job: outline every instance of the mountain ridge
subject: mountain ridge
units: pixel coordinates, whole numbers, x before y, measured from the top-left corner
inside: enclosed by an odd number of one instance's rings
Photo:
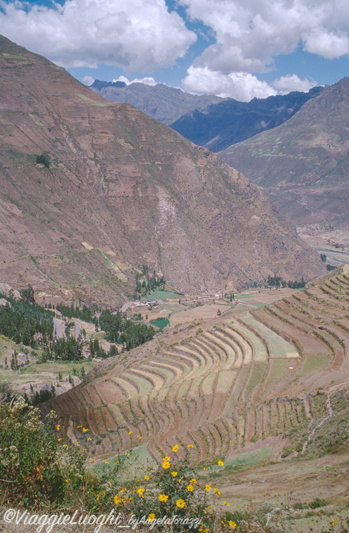
[[[170,126],[186,138],[198,145],[203,146],[214,152],[218,152],[233,144],[240,142],[257,134],[262,131],[271,129],[286,121],[298,111],[305,102],[321,93],[325,88],[319,87],[312,88],[308,93],[295,91],[285,95],[270,96],[264,99],[255,98],[249,102],[241,102],[231,98],[220,98],[215,96],[195,95],[161,84],[151,86],[141,83],[105,82],[97,80],[91,85],[91,89],[108,100],[129,103],[156,119]]]
[[[278,207],[280,211],[291,219],[294,224],[319,224],[348,229],[349,225],[348,210],[348,189],[347,180],[349,140],[348,129],[345,121],[349,108],[349,78],[344,78],[336,84],[328,88],[317,97],[309,101],[288,121],[274,129],[260,134],[239,144],[230,147],[220,153],[223,160],[242,171],[253,181],[261,186]]]

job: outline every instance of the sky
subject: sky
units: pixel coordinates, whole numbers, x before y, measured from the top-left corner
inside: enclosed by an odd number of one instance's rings
[[[307,91],[315,85],[331,85],[349,74],[349,0],[29,0],[0,0],[0,34],[65,68],[77,79],[88,85],[96,79],[107,81],[123,80],[129,83],[138,80],[150,84],[163,83],[196,94],[214,94],[243,101],[279,94],[286,94],[292,90]]]

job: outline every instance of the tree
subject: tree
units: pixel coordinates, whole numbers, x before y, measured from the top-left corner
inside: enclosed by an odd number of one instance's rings
[[[48,168],[50,167],[50,161],[49,156],[47,152],[43,152],[41,155],[37,155],[36,158],[36,162],[37,164],[41,164]]]
[[[29,284],[27,288],[28,289],[23,289],[20,291],[20,295],[22,299],[25,303],[33,303],[35,302],[34,295],[34,291],[33,287]]]

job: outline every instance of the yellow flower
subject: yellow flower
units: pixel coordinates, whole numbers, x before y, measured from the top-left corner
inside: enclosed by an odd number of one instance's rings
[[[148,481],[149,480],[149,476],[147,475],[145,475],[144,478],[145,479]]]
[[[180,508],[184,508],[186,504],[184,500],[182,499],[178,499],[176,502],[176,506]]]
[[[183,480],[181,478],[176,481],[179,483]]]
[[[197,484],[197,481],[194,477],[191,481],[190,479],[190,483],[194,485]]]
[[[86,432],[90,430],[86,428],[83,428],[83,432]]]
[[[188,484],[187,489],[189,492],[193,492],[194,490],[194,489],[193,485],[189,485]]]
[[[219,496],[220,495],[220,491],[216,488],[214,488],[214,492]]]
[[[148,521],[151,523],[155,518],[155,514],[153,513],[151,513],[148,517]]]
[[[133,434],[132,433],[132,431],[129,431],[129,435]]]
[[[176,444],[172,449],[173,452],[177,452],[179,448],[178,444],[177,446]]]
[[[229,523],[230,528],[235,529],[236,529],[237,525],[236,523],[230,520],[228,523]]]
[[[114,502],[116,506],[120,505],[121,501],[122,501],[119,495],[115,495],[114,500]]]
[[[168,498],[169,498],[169,496],[164,494],[160,494],[159,496],[159,500],[163,502],[167,502]]]
[[[56,428],[57,431],[61,430],[60,429],[60,425],[57,425]]]
[[[141,495],[144,495],[142,494],[146,491],[145,490],[144,488],[139,488],[138,490],[137,488],[137,493]]]
[[[107,461],[105,461],[105,464],[109,464],[109,462]]]
[[[126,455],[127,455],[128,458],[130,455],[130,453],[128,451]]]
[[[334,521],[333,519],[332,525],[336,525],[337,523],[337,519],[335,519]]]
[[[168,456],[167,456],[163,458],[163,461],[170,461],[170,457]]]
[[[219,467],[220,466],[224,466],[224,462],[220,460],[218,462]]]
[[[191,444],[188,444],[189,449],[190,448],[191,448],[195,447]]]
[[[59,438],[58,441],[59,442],[63,439],[61,438]]]
[[[208,469],[205,467],[202,469],[205,471]]]
[[[230,506],[231,505],[227,502],[225,501],[223,502],[226,506]]]
[[[137,435],[137,438],[139,439],[143,438],[141,436]]]
[[[76,429],[80,429],[82,426],[82,425],[80,425],[76,427],[78,428]]]
[[[87,440],[90,441],[93,439],[89,437]]]
[[[162,465],[163,468],[166,469],[170,468],[170,463],[168,461],[164,461]]]
[[[178,472],[174,471],[170,473],[172,474],[171,475],[174,477],[176,477],[178,474]]]
[[[80,444],[80,441],[77,441],[77,444]]]
[[[205,487],[205,491],[208,492],[211,490],[211,486],[208,484],[206,484]]]
[[[93,459],[91,459],[91,462],[95,462],[95,460]]]

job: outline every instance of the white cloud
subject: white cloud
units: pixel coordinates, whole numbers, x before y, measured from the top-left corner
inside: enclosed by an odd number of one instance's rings
[[[115,79],[113,79],[113,83],[120,81],[126,83],[126,85],[129,85],[133,83],[142,83],[146,85],[153,86],[157,85],[158,84],[153,77],[145,77],[140,79],[138,78],[131,80],[124,76],[119,76],[119,78]]]
[[[265,82],[260,80],[255,76],[249,73],[241,72],[236,72],[226,75],[220,72],[210,70],[206,67],[197,67],[191,66],[188,70],[188,75],[183,81],[183,85],[184,89],[195,94],[214,94],[221,97],[230,97],[240,101],[249,101],[254,98],[264,98],[277,94],[276,90]]]
[[[206,48],[196,60],[193,66],[223,72],[264,72],[272,68],[274,58],[279,55],[292,53],[301,42],[306,51],[328,58],[337,58],[349,53],[349,5],[348,0],[182,0],[176,0],[187,8],[188,15],[194,20],[200,21],[213,30],[217,42]]]
[[[340,35],[324,31],[320,33],[313,32],[306,38],[305,45],[305,50],[311,53],[314,53],[328,59],[338,58],[349,53],[349,36],[344,34]]]
[[[95,79],[93,77],[86,75],[88,76],[86,76],[82,78],[82,82],[88,86],[90,86],[94,83]]]
[[[197,39],[195,33],[187,29],[182,18],[175,12],[169,13],[164,0],[67,0],[63,6],[56,4],[54,9],[32,4],[27,12],[24,7],[28,8],[28,2],[17,1],[9,4],[1,2],[1,6],[4,13],[0,12],[0,32],[17,43],[45,56],[64,67],[95,67],[99,64],[111,65],[139,72],[147,72],[172,65],[179,58],[184,56],[187,50]]]
[[[273,86],[277,89],[279,93],[283,95],[287,94],[292,91],[308,92],[311,88],[316,86],[318,84],[314,80],[310,80],[307,78],[303,79],[299,78],[297,74],[291,74],[293,75],[288,75],[281,77],[273,82]]]

